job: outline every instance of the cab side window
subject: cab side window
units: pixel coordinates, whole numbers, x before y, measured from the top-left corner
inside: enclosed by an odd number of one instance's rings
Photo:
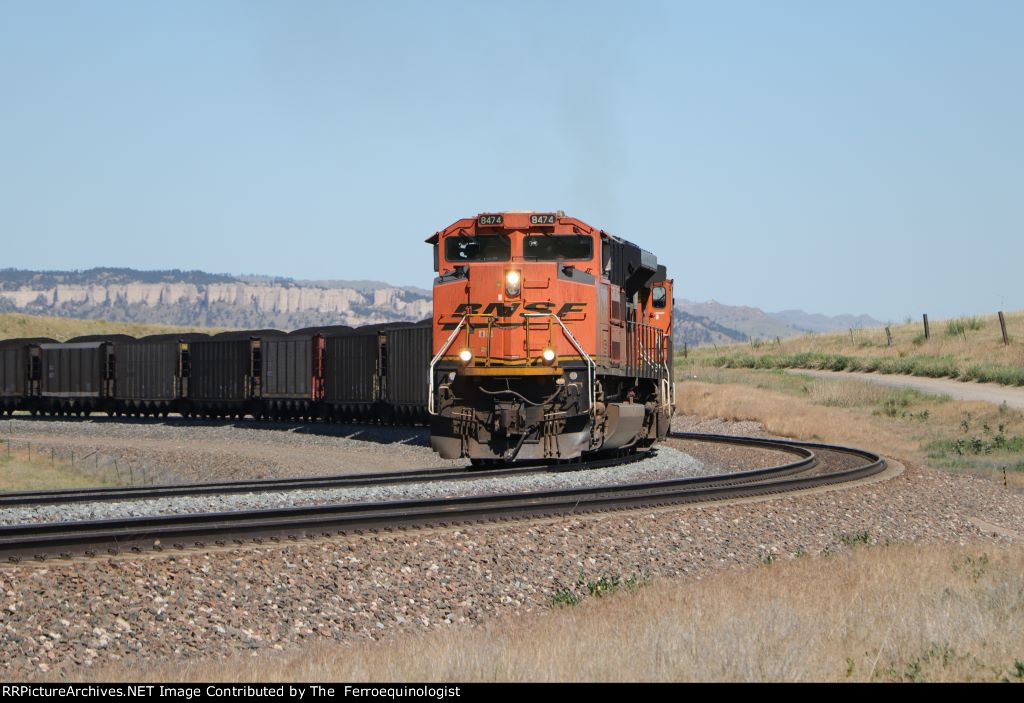
[[[667,294],[665,286],[657,286],[652,289],[652,301],[654,309],[665,309],[667,302]]]

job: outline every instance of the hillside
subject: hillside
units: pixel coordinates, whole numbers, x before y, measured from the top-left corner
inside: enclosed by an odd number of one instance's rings
[[[357,280],[327,280],[307,281],[271,276],[215,274],[198,271],[141,271],[123,268],[96,268],[83,271],[31,271],[12,269],[0,270],[0,311],[69,318],[191,327],[254,328],[294,329],[308,326],[344,324],[354,326],[377,323],[421,320],[432,315],[431,292],[420,288],[394,286],[379,281]],[[865,316],[830,317],[791,310],[773,314],[754,307],[725,305],[714,301],[699,303],[683,300],[677,308],[676,345],[723,345],[755,339],[787,338],[810,331],[839,330],[879,323]]]
[[[777,337],[786,338],[813,332],[826,332],[878,326],[883,323],[866,315],[842,315],[832,317],[820,314],[812,314],[799,310],[788,310],[776,313],[770,313],[755,307],[726,305],[713,300],[701,303],[685,300],[679,301],[678,308],[689,315],[709,320],[719,327],[731,330],[741,336],[732,341],[744,341],[751,339],[773,340]]]
[[[373,281],[337,281],[307,282],[284,278],[240,277],[194,271],[144,271],[104,268],[78,272],[37,272],[9,269],[0,271],[0,311],[52,316],[180,326],[291,329],[316,325],[352,325],[419,320],[431,315],[430,293],[419,289],[395,287]]]
[[[883,326],[836,333],[810,334],[775,342],[740,344],[713,350],[703,349],[690,355],[691,362],[730,368],[799,368],[877,372],[953,378],[1024,386],[1024,310],[1005,314],[1010,344],[1004,344],[997,316],[993,315],[932,321],[930,339],[925,339],[921,323],[890,326],[891,344]]]

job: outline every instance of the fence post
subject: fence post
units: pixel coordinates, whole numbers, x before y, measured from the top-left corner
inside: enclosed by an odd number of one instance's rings
[[[849,329],[851,340],[851,344],[855,344],[855,341],[853,327]]]
[[[1006,326],[1005,319],[1003,311],[999,311],[998,316],[1000,324],[1003,342],[1005,346],[1009,344],[1009,339]]]
[[[928,318],[928,314],[923,314],[923,322],[925,339],[927,340],[930,339],[930,330]]]
[[[687,342],[684,341],[683,350],[684,358],[688,358],[688,346]]]
[[[892,334],[890,329],[891,328],[887,326],[885,329],[886,334],[887,338],[887,346],[890,347],[892,346]]]

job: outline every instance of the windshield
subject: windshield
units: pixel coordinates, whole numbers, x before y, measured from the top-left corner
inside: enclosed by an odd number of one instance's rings
[[[478,235],[471,237],[461,235],[446,238],[445,243],[445,258],[450,262],[473,261],[506,261],[510,259],[511,249],[510,238],[505,235]]]
[[[590,260],[593,255],[593,245],[592,238],[588,236],[572,234],[568,235],[532,235],[524,238],[523,251],[523,258],[546,261],[569,260]]]

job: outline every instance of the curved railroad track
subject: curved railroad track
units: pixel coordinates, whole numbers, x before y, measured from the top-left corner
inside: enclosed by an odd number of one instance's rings
[[[642,460],[642,453],[628,456],[596,459],[588,462],[570,462],[551,464],[540,462],[523,462],[498,465],[484,469],[467,467],[421,469],[375,473],[316,476],[196,483],[171,484],[151,486],[131,486],[10,492],[0,493],[0,509],[19,506],[147,499],[171,497],[318,489],[389,485],[427,481],[451,481],[580,470],[622,464]]]
[[[883,458],[869,451],[819,443],[687,433],[671,433],[673,439],[734,444],[771,449],[791,455],[794,460],[780,465],[713,476],[670,479],[634,484],[551,490],[538,492],[385,502],[322,505],[229,512],[155,516],[86,521],[0,526],[0,559],[11,561],[52,556],[101,555],[157,549],[199,547],[334,536],[371,530],[433,526],[574,514],[606,510],[640,508],[786,492],[866,478],[885,470]],[[558,464],[544,467],[504,468],[458,475],[462,478],[512,471],[565,469],[566,465]],[[452,475],[450,470],[406,471],[404,480],[432,480],[431,471],[441,471],[436,476]],[[266,482],[247,482],[264,486],[258,490],[282,490],[279,479],[271,486]],[[376,475],[353,478],[380,483]],[[570,464],[571,468],[591,468],[593,463]],[[204,484],[225,487],[232,484]]]

